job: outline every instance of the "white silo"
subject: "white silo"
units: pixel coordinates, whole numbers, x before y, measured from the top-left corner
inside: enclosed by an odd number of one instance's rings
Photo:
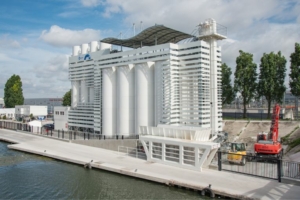
[[[72,98],[71,103],[72,108],[77,107],[79,99],[79,82],[77,81],[72,81],[72,96],[71,94]]]
[[[88,89],[86,85],[86,81],[85,80],[81,80],[81,103],[87,103],[88,101]]]
[[[136,64],[135,69],[135,75],[136,97],[136,109],[135,107],[136,115],[136,129],[134,133],[139,134],[139,127],[142,126],[154,126],[154,102],[153,87],[154,81],[153,83],[154,63],[152,62],[148,62],[146,63]]]
[[[116,115],[116,71],[115,67],[110,67],[112,68],[107,68],[103,69],[102,78],[102,134],[107,135],[115,135],[116,133],[116,124],[117,120]]]
[[[92,41],[90,44],[90,52],[96,52],[99,48],[99,42],[97,41]]]
[[[71,55],[75,56],[79,56],[77,55],[79,54],[81,50],[80,46],[73,46],[73,54]]]
[[[111,44],[103,43],[101,41],[100,46],[100,50],[109,49],[111,49]]]
[[[88,52],[89,48],[89,44],[85,43],[81,45],[81,54],[86,54]]]
[[[135,124],[135,110],[134,112],[135,104],[135,100],[134,96],[135,92],[134,79],[134,70],[133,65],[128,65],[130,66],[126,66],[118,67],[117,70],[117,134],[120,135],[132,135],[134,134]]]

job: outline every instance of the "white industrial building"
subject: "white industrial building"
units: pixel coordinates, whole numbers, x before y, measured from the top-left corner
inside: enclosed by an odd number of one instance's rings
[[[160,25],[157,25],[146,29],[131,39],[121,39],[109,38],[103,39],[100,43],[96,41],[73,48],[73,54],[69,59],[69,78],[72,84],[72,109],[69,114],[69,127],[89,129],[97,133],[108,135],[119,134],[123,135],[138,134],[140,126],[155,126],[162,124],[210,128],[214,131],[221,131],[221,107],[221,48],[217,46],[216,40],[226,38],[218,33],[206,34],[204,28],[197,37]],[[112,49],[110,44],[131,48],[125,51],[117,51]],[[179,44],[175,43],[188,38],[193,38],[197,41]]]
[[[8,119],[15,119],[15,108],[0,108],[0,117],[3,118],[4,116]]]
[[[208,157],[212,159],[209,153],[219,147],[217,143],[207,143],[211,134],[213,135],[222,130],[221,89],[221,48],[217,46],[217,41],[226,38],[220,31],[226,31],[225,27],[218,25],[214,20],[210,19],[199,25],[198,35],[192,35],[160,25],[149,27],[131,38],[126,39],[108,38],[79,46],[74,46],[72,55],[69,59],[69,79],[72,85],[72,104],[68,121],[69,129],[87,131],[105,135],[139,135],[147,155],[147,159],[170,163],[194,169],[200,169]],[[193,161],[185,161],[191,154],[195,155],[190,157]],[[176,155],[174,159],[169,159],[171,154]],[[119,47],[113,50],[112,45]]]
[[[15,106],[15,118],[17,119],[27,117],[29,117],[32,113],[33,117],[34,117],[42,119],[45,119],[47,115],[47,106],[25,105],[19,105]]]
[[[58,130],[62,130],[67,131],[68,129],[68,118],[70,107],[66,106],[55,106],[54,109],[54,121],[55,129]]]

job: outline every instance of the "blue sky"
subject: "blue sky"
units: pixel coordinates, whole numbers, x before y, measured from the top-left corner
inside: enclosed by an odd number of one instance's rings
[[[220,0],[216,1],[206,0],[125,0],[15,0],[1,1],[0,14],[0,97],[3,97],[3,90],[5,82],[11,75],[16,74],[21,76],[23,84],[23,93],[25,98],[60,97],[71,87],[68,78],[68,58],[72,51],[72,46],[108,37],[115,37],[121,32],[127,32],[128,38],[132,33],[132,24],[136,23],[138,32],[139,23],[143,20],[143,28],[148,27],[157,23],[189,33],[193,31],[199,23],[208,18],[214,18],[218,23],[227,27],[228,38],[220,43],[222,47],[222,59],[235,71],[235,60],[240,49],[253,54],[255,62],[259,65],[259,61],[264,52],[281,51],[288,61],[289,55],[293,52],[295,42],[300,42],[300,1],[260,0]],[[286,65],[289,73],[289,61]]]

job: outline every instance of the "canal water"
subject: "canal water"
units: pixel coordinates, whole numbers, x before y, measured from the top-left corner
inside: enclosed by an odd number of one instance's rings
[[[92,170],[86,169],[83,166],[71,164],[44,157],[8,149],[7,147],[8,143],[0,142],[0,199],[173,199],[204,199],[198,192],[171,187],[151,182],[125,176],[101,170],[93,169]]]

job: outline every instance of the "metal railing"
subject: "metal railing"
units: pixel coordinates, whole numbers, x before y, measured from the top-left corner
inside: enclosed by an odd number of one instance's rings
[[[263,158],[252,155],[244,155],[226,152],[223,152],[219,151],[217,155],[218,157],[218,167],[219,171],[223,170],[232,172],[245,174],[272,179],[279,180],[277,181],[281,182],[281,160],[277,158]]]
[[[147,158],[146,154],[145,153],[142,149],[138,148],[134,148],[122,146],[118,146],[118,151],[119,155],[123,155],[133,157],[142,159],[146,160]]]
[[[213,160],[212,165],[218,166],[219,171],[223,170],[232,172],[246,174],[254,176],[262,177],[266,178],[275,179],[281,182],[281,178],[284,177],[300,180],[300,162],[294,162],[285,160],[275,157],[267,158],[269,157],[261,157],[253,155],[244,155],[226,152],[218,151]]]
[[[73,131],[55,130],[44,127],[32,126],[29,125],[24,123],[8,121],[2,121],[1,119],[0,124],[0,128],[8,129],[12,130],[28,132],[35,134],[66,140],[114,140],[135,139],[139,139],[139,135],[107,135],[97,134],[85,132]]]
[[[286,177],[294,179],[299,179],[300,181],[300,162],[284,161],[283,159],[282,164],[282,177]]]

